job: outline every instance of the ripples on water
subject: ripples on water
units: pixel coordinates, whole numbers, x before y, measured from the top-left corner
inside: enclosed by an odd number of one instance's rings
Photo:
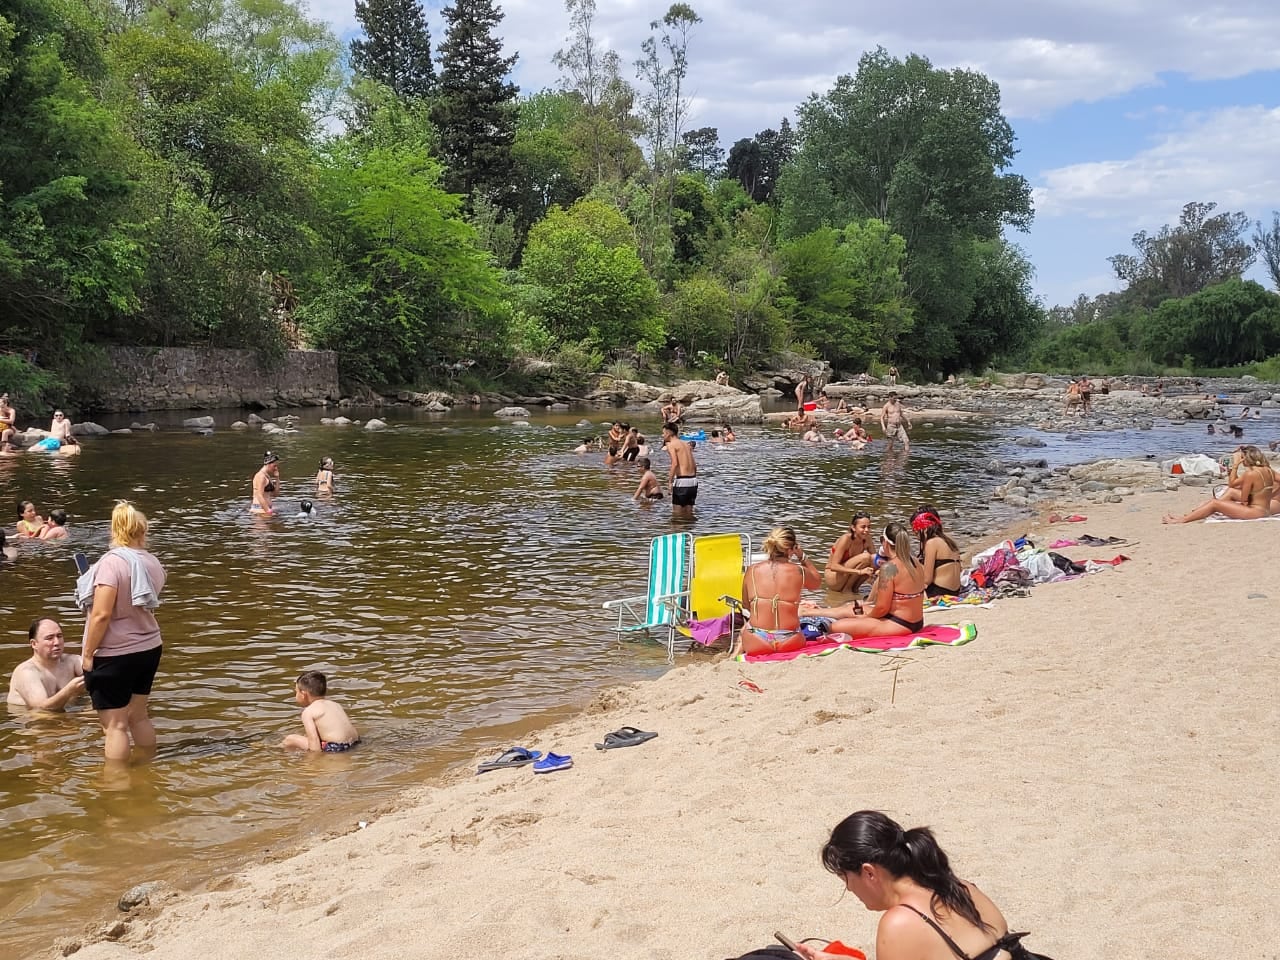
[[[169,573],[160,619],[166,648],[151,707],[161,743],[156,763],[114,777],[103,774],[97,718],[83,705],[60,717],[0,716],[0,916],[8,931],[0,941],[32,947],[58,933],[74,932],[124,887],[155,872],[179,875],[181,862],[200,861],[204,871],[234,855],[324,822],[326,811],[364,809],[421,777],[423,764],[467,757],[484,731],[555,706],[581,701],[594,686],[660,673],[664,658],[657,646],[617,645],[599,603],[644,589],[648,538],[673,530],[667,502],[643,507],[630,502],[639,472],[568,453],[584,433],[575,415],[535,415],[533,428],[499,427],[486,415],[440,418],[406,413],[385,433],[321,426],[312,412],[297,433],[270,437],[221,429],[209,438],[176,431],[94,439],[76,460],[30,456],[0,461],[0,482],[11,500],[33,498],[43,513],[60,505],[72,514],[70,542],[22,545],[20,558],[0,571],[9,612],[3,678],[29,653],[25,625],[41,613],[60,617],[74,651],[84,624],[71,602],[74,549],[96,556],[107,547],[109,512],[117,496],[133,499],[152,519],[151,545]],[[697,448],[701,486],[694,532],[745,530],[756,540],[780,521],[795,525],[805,546],[821,553],[841,531],[853,509],[869,508],[879,523],[928,499],[943,508],[986,502],[976,465],[993,455],[1038,456],[980,428],[917,430],[910,460],[785,440],[777,430],[744,428],[735,446]],[[275,744],[299,726],[291,683],[299,671],[321,668],[368,744],[342,756],[285,756]],[[266,520],[247,514],[249,480],[267,446],[282,455],[280,515]],[[334,456],[340,492],[307,519],[296,513],[322,455]],[[1176,449],[1186,430],[1103,436],[1103,444]],[[1054,440],[1048,456],[1085,459],[1090,449]],[[665,477],[666,457],[658,452],[654,470]],[[655,437],[659,424],[636,418]]]

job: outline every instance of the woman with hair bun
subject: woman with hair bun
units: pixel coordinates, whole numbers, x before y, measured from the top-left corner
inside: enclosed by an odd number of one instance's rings
[[[917,509],[912,518],[912,528],[919,538],[921,564],[925,572],[926,597],[953,596],[960,591],[962,569],[958,545],[944,532],[938,509],[926,504]]]
[[[89,612],[82,647],[82,666],[86,687],[105,733],[104,755],[108,761],[128,761],[132,745],[146,752],[154,751],[157,736],[148,714],[148,700],[162,655],[162,637],[154,613],[167,577],[158,559],[145,548],[149,524],[146,516],[128,501],[118,501],[111,514],[111,549],[77,581],[77,603]]]
[[[742,598],[749,615],[749,622],[743,626],[739,636],[745,654],[767,654],[802,649],[807,642],[799,626],[799,605],[803,589],[816,589],[821,583],[821,574],[798,543],[794,532],[789,526],[772,529],[762,545],[767,559],[748,567],[744,575]]]
[[[919,827],[904,831],[898,823],[879,811],[857,811],[835,827],[821,853],[822,862],[869,910],[883,912],[876,931],[875,960],[1021,960],[1029,955],[1020,942],[1025,933],[1012,933],[999,909],[978,887],[957,877],[930,829]],[[800,944],[797,951],[807,960],[838,960],[838,956]]]
[[[271,451],[266,451],[261,468],[254,475],[252,482],[252,499],[249,512],[267,515],[273,514],[273,502],[279,494],[279,456]]]
[[[833,620],[828,632],[844,632],[855,638],[911,635],[924,628],[923,607],[927,582],[924,569],[915,558],[914,541],[909,526],[892,521],[885,527],[878,550],[873,560],[877,573],[868,597],[869,611],[858,600],[832,609],[808,604],[800,611],[802,615],[827,618]]]

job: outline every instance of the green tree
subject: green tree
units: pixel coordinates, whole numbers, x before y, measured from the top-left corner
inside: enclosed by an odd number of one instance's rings
[[[1255,282],[1232,279],[1205,288],[1187,297],[1166,300],[1137,324],[1136,333],[1139,346],[1154,359],[1165,364],[1178,364],[1188,355],[1199,366],[1231,366],[1261,360],[1280,352],[1280,298]]]
[[[492,0],[456,0],[441,11],[447,25],[439,53],[440,66],[439,95],[432,115],[440,133],[440,147],[448,168],[447,183],[451,190],[469,197],[479,192],[506,205],[511,195],[512,151],[516,127],[515,99],[519,89],[507,79],[518,56],[502,57],[502,40],[494,33],[504,16]]]
[[[414,99],[430,97],[435,87],[435,73],[431,52],[430,34],[423,8],[419,0],[355,0],[355,13],[365,37],[353,39],[350,44],[350,62],[354,72],[384,85],[401,98]]]
[[[703,174],[707,178],[717,178],[723,170],[725,151],[720,147],[718,131],[716,127],[702,127],[682,134],[682,165],[684,169]]]
[[[1022,251],[1002,238],[974,241],[978,268],[973,307],[957,338],[957,353],[941,368],[944,373],[966,369],[979,372],[993,358],[1015,355],[1031,344],[1043,323],[1044,312],[1031,287],[1034,270]]]
[[[726,164],[726,175],[737,180],[748,194],[758,203],[771,201],[782,171],[792,160],[794,149],[794,137],[788,119],[783,118],[780,132],[771,128],[758,132],[754,137],[741,139],[734,144]]]
[[[103,27],[81,3],[65,0],[5,0],[0,3],[0,317],[0,341],[10,348],[38,347],[46,361],[57,361],[75,349],[82,334],[108,333],[120,328],[120,318],[136,310],[145,254],[138,241],[133,208],[135,155],[111,112],[94,96],[94,89],[106,81],[106,62],[99,38]]]
[[[519,245],[532,224],[543,218],[552,206],[567,207],[583,195],[585,186],[579,176],[585,172],[572,139],[572,132],[580,120],[584,107],[577,97],[568,93],[545,90],[523,99],[519,104],[517,127],[512,150],[516,188],[514,204],[515,230]]]
[[[793,170],[782,175],[783,221],[786,233],[872,217],[883,221],[907,241],[907,289],[918,305],[916,333],[898,354],[901,361],[934,370],[959,353],[958,333],[973,311],[980,265],[973,240],[994,240],[1005,225],[1024,229],[1031,221],[1030,188],[1023,177],[1005,172],[1015,157],[1013,132],[1000,110],[999,88],[984,75],[969,70],[939,70],[917,54],[898,61],[881,48],[862,57],[855,76],[841,76],[828,94],[812,96],[799,110],[800,147]]]
[[[499,276],[462,213],[462,198],[441,188],[442,166],[418,146],[364,148],[357,140],[336,140],[321,157],[322,230],[329,256],[324,266],[307,279],[302,320],[314,345],[338,351],[344,378],[377,386],[412,383],[444,361],[491,356],[503,343],[505,312]]]
[[[734,326],[734,303],[729,291],[719,277],[708,273],[699,273],[677,282],[673,290],[666,299],[668,339],[680,344],[691,357],[702,350],[719,357],[728,354]]]
[[[586,342],[606,350],[638,348],[649,353],[662,343],[662,327],[657,308],[657,291],[635,249],[632,228],[617,210],[596,200],[582,200],[567,210],[555,208],[530,231],[521,267],[526,304],[544,320],[549,330],[562,342]]]
[[[674,262],[678,268],[687,268],[711,261],[727,236],[727,229],[712,194],[700,177],[682,173],[677,179],[675,187],[673,220],[671,228]]]
[[[1280,212],[1273,212],[1271,225],[1267,228],[1262,221],[1256,221],[1253,239],[1256,250],[1260,254],[1273,286],[1280,294]]]
[[[1177,226],[1164,225],[1154,236],[1141,231],[1132,238],[1136,254],[1121,254],[1109,258],[1118,279],[1126,283],[1128,298],[1136,305],[1153,307],[1168,298],[1182,298],[1225,280],[1239,278],[1255,260],[1255,252],[1244,236],[1250,225],[1248,217],[1242,212],[1211,215],[1217,204],[1192,202],[1184,206]]]

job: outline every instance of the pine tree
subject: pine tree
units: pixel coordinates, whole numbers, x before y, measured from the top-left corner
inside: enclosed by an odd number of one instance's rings
[[[502,40],[493,32],[504,16],[492,0],[457,0],[441,11],[447,25],[444,40],[439,49],[440,75],[439,94],[432,118],[439,129],[441,150],[448,167],[448,187],[470,198],[479,192],[505,206],[512,186],[511,148],[515,135],[517,87],[506,79],[519,56],[502,57]]]
[[[423,8],[419,0],[356,0],[355,13],[364,30],[365,38],[352,40],[350,45],[352,69],[358,74],[384,84],[404,99],[428,97],[435,90],[435,73],[431,55],[430,36]]]

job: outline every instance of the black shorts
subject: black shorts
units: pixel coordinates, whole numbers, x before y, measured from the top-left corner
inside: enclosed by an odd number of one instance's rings
[[[698,492],[698,480],[694,477],[683,477],[674,479],[671,490],[672,502],[673,506],[694,506]]]
[[[127,706],[134,695],[150,695],[162,654],[162,645],[148,650],[115,656],[95,656],[93,669],[85,674],[85,686],[95,710],[121,709]]]
[[[623,454],[623,459],[627,461],[634,461],[638,458],[639,450],[637,446],[624,449]]]

